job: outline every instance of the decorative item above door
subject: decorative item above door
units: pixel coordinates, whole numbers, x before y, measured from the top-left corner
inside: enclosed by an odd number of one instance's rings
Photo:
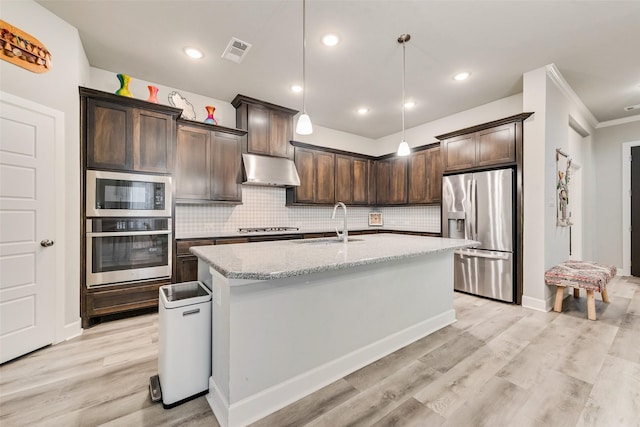
[[[557,172],[556,176],[557,182],[556,188],[557,194],[557,226],[562,227],[569,227],[572,225],[571,218],[571,214],[569,194],[570,195],[569,186],[571,175],[571,165],[572,159],[565,153],[558,149],[556,149],[556,165]]]
[[[43,73],[50,70],[52,58],[50,53],[46,48],[39,40],[27,33],[13,26],[0,19],[0,42],[1,40],[0,58],[6,61],[33,72],[38,73]]]

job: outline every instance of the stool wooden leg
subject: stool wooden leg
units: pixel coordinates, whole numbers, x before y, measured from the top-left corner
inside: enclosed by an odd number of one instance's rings
[[[608,303],[609,303],[609,301],[608,294],[606,289],[603,289],[601,294],[603,302]]]
[[[562,310],[562,303],[563,299],[564,287],[562,286],[557,286],[556,289],[556,295],[554,307],[554,311],[557,312],[561,312]]]
[[[592,290],[587,290],[587,299],[588,319],[591,320],[596,320],[595,300],[594,295],[594,291]]]
[[[580,296],[580,289],[578,288],[573,288],[573,297],[575,298],[579,298]]]

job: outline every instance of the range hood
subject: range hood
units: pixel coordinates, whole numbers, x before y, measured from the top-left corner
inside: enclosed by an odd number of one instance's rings
[[[242,184],[249,185],[285,187],[300,186],[300,180],[294,163],[291,159],[251,154],[243,154],[243,161],[246,179]]]

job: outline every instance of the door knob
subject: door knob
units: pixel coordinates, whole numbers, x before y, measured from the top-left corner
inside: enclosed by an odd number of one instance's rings
[[[49,247],[54,245],[54,241],[47,239],[40,241],[40,245],[43,247]]]

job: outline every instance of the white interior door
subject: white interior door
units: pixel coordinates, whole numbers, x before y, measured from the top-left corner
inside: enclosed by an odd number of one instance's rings
[[[1,97],[0,102],[0,364],[34,350],[52,343],[54,338],[55,298],[55,246],[48,244],[55,241],[55,197],[54,160],[55,118]]]

